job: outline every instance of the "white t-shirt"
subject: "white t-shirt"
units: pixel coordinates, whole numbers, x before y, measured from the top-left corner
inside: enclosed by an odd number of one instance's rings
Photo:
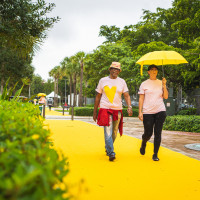
[[[140,86],[138,94],[142,94],[146,95],[144,97],[143,110],[143,114],[154,114],[162,111],[166,111],[166,109],[163,100],[163,94],[162,85],[162,81],[157,79],[155,80],[151,80],[149,79],[143,82],[142,82],[141,86]]]
[[[117,77],[116,79],[112,79],[108,77],[103,77],[105,78],[101,78],[96,89],[96,91],[102,95],[100,102],[100,108],[111,109],[116,110],[120,110],[122,109],[122,105],[121,96],[123,93],[128,92],[128,88],[126,83],[124,79]]]

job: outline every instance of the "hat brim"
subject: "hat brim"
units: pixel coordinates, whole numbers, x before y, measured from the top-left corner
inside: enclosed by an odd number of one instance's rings
[[[109,69],[110,71],[110,68],[114,68],[120,70],[121,73],[121,68],[117,68],[117,67],[110,66]]]

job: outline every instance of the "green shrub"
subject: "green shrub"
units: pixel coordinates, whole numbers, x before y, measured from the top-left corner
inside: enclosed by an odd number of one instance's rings
[[[94,108],[92,107],[74,107],[74,116],[93,116],[93,112]],[[131,117],[138,117],[138,109],[133,108],[133,116]],[[122,113],[123,111],[123,116],[126,117],[128,117],[127,108],[123,108]],[[72,113],[72,109],[70,106],[69,112],[70,116]]]
[[[93,112],[94,108],[92,107],[74,107],[74,116],[93,116]],[[70,107],[69,112],[70,116],[72,113],[72,107]]]
[[[167,117],[164,124],[163,129],[167,130],[180,131],[191,132],[195,132],[200,133],[200,116],[190,115],[186,115],[182,116],[180,115],[176,115],[174,116],[167,116]]]
[[[43,128],[43,120],[40,116],[39,107],[29,103],[24,103],[20,102],[0,100],[0,181],[0,199],[18,199],[22,200],[29,199],[35,200],[42,199],[52,200],[57,199],[61,200],[66,198],[62,197],[66,190],[61,189],[59,185],[63,184],[63,178],[68,172],[68,168],[66,162],[66,158],[62,155],[58,154],[52,147],[52,141],[49,139],[50,131]]]
[[[84,107],[94,107],[94,104],[88,104]]]
[[[30,80],[27,78],[22,78],[21,80],[23,83],[20,89],[16,91],[14,96],[12,97],[12,101],[21,101],[23,100],[23,102],[27,102],[31,100],[36,96],[34,94],[31,98],[21,99],[20,95],[25,85],[29,85],[30,84]],[[12,87],[7,88],[9,83],[9,79],[10,79],[9,77],[8,80],[7,80],[3,90],[2,94],[0,94],[0,100],[9,100],[13,93],[13,92],[15,89],[18,83],[17,81],[16,84]]]
[[[186,108],[188,109],[183,109],[178,112],[177,115],[195,115],[196,113],[196,108]]]

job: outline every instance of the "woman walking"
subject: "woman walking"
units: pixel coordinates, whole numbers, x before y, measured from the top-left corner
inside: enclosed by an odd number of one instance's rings
[[[140,95],[139,100],[139,116],[138,116],[141,121],[143,121],[144,127],[144,133],[142,136],[142,142],[140,150],[140,152],[143,156],[145,153],[146,145],[147,141],[151,138],[154,130],[154,153],[152,159],[155,161],[159,161],[158,154],[159,149],[161,141],[161,136],[163,124],[165,120],[166,116],[166,109],[163,100],[168,98],[168,92],[166,86],[166,79],[164,78],[163,77],[162,81],[157,79],[158,69],[156,65],[150,65],[148,68],[149,79],[143,82],[140,87],[139,90],[138,94]]]

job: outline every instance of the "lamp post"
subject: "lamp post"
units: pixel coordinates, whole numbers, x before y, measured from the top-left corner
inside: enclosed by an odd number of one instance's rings
[[[65,80],[65,105],[66,103],[66,78]]]

